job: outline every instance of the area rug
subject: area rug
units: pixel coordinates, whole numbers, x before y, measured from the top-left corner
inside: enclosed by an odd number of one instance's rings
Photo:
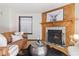
[[[53,48],[50,48],[48,45],[47,47],[47,52],[46,56],[67,56],[65,54]],[[30,46],[26,49],[24,49],[23,55],[18,54],[17,56],[32,56],[30,53]]]

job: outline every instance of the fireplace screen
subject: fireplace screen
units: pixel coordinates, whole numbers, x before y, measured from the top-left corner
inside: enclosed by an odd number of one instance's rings
[[[62,45],[62,30],[48,30],[48,42],[57,44]]]

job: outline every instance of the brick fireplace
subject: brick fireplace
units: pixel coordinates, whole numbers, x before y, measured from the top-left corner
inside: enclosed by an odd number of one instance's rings
[[[62,46],[66,44],[66,28],[64,27],[47,27],[46,30],[46,39],[48,43],[52,43],[61,45]]]

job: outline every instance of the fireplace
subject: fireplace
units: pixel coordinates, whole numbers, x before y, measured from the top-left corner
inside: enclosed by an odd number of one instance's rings
[[[63,46],[64,46],[66,41],[65,42],[66,38],[66,34],[65,27],[47,27],[46,30],[46,38],[48,43],[52,43],[57,44]]]
[[[62,45],[62,30],[48,30],[48,39],[47,37],[48,41],[48,42],[57,44]]]

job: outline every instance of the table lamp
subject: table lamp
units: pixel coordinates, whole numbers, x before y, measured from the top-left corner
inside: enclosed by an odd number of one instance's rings
[[[79,34],[74,34],[73,36],[73,40],[74,39],[77,41],[79,41]]]
[[[70,36],[71,40],[71,41],[74,45],[78,40],[79,42],[79,34],[75,34]]]

